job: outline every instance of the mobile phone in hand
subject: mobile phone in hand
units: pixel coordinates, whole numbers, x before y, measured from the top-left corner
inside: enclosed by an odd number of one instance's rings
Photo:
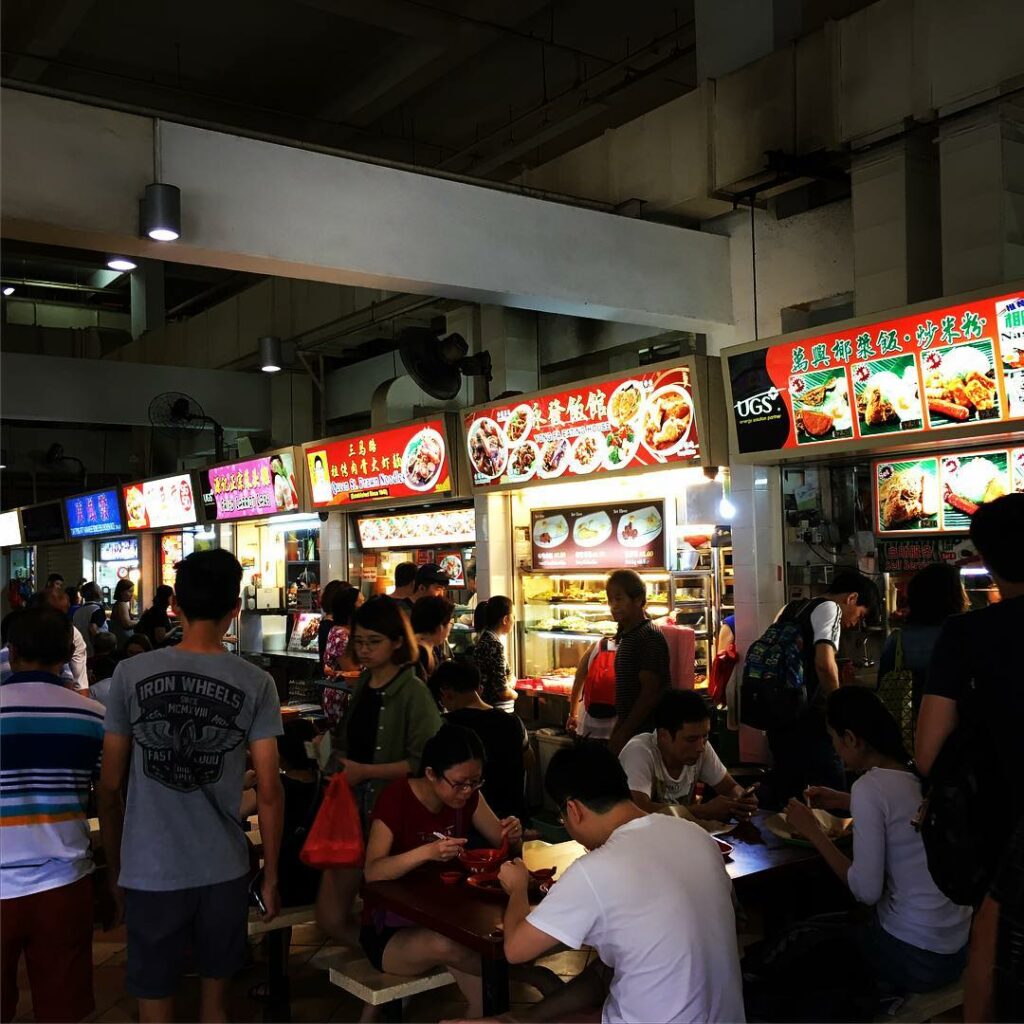
[[[262,897],[263,872],[261,870],[254,876],[249,885],[248,894],[250,904],[258,910],[260,914],[266,915],[267,909]]]

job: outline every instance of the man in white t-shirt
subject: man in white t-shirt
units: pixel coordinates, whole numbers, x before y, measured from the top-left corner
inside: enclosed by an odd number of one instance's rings
[[[561,990],[528,1008],[522,1019],[557,1022],[602,1004],[601,1019],[605,1022],[742,1022],[745,1018],[730,880],[717,845],[697,824],[662,815],[648,815],[632,802],[623,768],[606,746],[594,742],[557,751],[547,771],[546,788],[561,809],[567,832],[590,851],[569,867],[540,905],[531,911],[527,896],[529,875],[521,859],[504,864],[499,877],[510,898],[504,918],[504,952],[510,964],[525,963],[545,954],[560,943],[576,949],[591,945],[600,958]]]
[[[691,690],[672,690],[663,695],[654,711],[655,731],[635,735],[626,745],[618,757],[626,774],[633,801],[644,811],[657,812],[669,805],[683,805],[693,817],[710,820],[747,819],[757,810],[757,801],[752,791],[747,791],[732,778],[708,741],[710,730],[710,712],[702,697]],[[694,786],[699,781],[715,790],[716,797],[694,803]]]
[[[801,797],[807,785],[819,785],[842,791],[846,790],[845,773],[825,726],[824,708],[828,695],[840,686],[837,655],[842,630],[855,628],[878,608],[879,600],[878,589],[871,580],[854,570],[840,570],[835,576],[824,597],[807,602],[792,602],[781,611],[778,618],[791,618],[804,629],[804,684],[807,690],[807,707],[795,722],[782,728],[767,730],[767,738],[774,762],[773,771],[762,787],[762,803],[781,810],[792,797]]]

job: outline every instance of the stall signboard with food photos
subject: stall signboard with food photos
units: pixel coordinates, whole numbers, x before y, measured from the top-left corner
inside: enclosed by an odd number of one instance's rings
[[[484,490],[676,466],[712,464],[705,437],[702,402],[717,403],[706,393],[720,384],[720,365],[716,359],[689,357],[678,363],[639,368],[630,374],[585,381],[571,387],[522,396],[503,405],[475,409],[464,417],[469,468],[474,487]]]
[[[971,518],[981,506],[1016,490],[1024,491],[1024,448],[1002,448],[971,451],[953,451],[920,457],[898,456],[892,460],[880,460],[873,463],[873,478],[876,534],[882,536],[940,533],[965,533],[969,531]]]
[[[127,518],[127,527],[130,531],[193,525],[197,522],[197,509],[191,476],[186,474],[172,476],[130,484],[122,488]]]
[[[401,499],[419,499],[452,493],[455,478],[444,418],[438,418],[305,445],[304,454],[312,505],[319,510]]]
[[[924,306],[876,322],[855,321],[835,326],[826,333],[802,333],[768,343],[742,345],[725,351],[729,392],[731,449],[739,461],[758,461],[752,456],[819,457],[824,451],[895,447],[920,441],[923,435],[956,439],[1011,431],[1010,422],[1024,419],[1024,290]]]
[[[204,469],[200,474],[202,501],[206,522],[259,518],[298,512],[300,508],[300,490],[295,470],[296,462],[295,449],[288,448],[245,460]]]
[[[356,522],[361,547],[365,550],[393,548],[421,549],[458,544],[475,544],[475,511],[471,506],[466,508],[438,509],[406,514],[357,517]],[[433,557],[425,557],[422,565],[433,561]]]
[[[664,502],[641,501],[637,502],[617,502],[604,507],[593,507],[534,510],[531,515],[532,564],[536,570],[605,570],[622,568],[643,569],[662,568],[665,564]]]

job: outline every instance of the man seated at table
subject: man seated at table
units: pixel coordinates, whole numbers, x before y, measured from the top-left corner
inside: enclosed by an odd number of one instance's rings
[[[710,730],[710,712],[703,698],[691,690],[672,690],[663,695],[654,711],[655,731],[639,734],[631,739],[621,751],[619,758],[627,777],[633,801],[644,811],[657,812],[673,805],[681,805],[695,818],[710,820],[747,819],[757,810],[757,801],[753,793],[745,790],[732,778],[708,741]],[[712,799],[694,802],[694,788],[698,781],[714,789],[716,795]]]
[[[562,989],[516,1016],[520,1020],[559,1021],[591,1009],[595,1020],[684,1022],[745,1020],[730,879],[715,841],[694,823],[660,815],[648,815],[632,801],[625,774],[615,755],[601,744],[585,742],[556,752],[547,771],[546,789],[560,808],[568,834],[590,851],[570,866],[538,906],[531,910],[528,900],[529,874],[521,859],[503,864],[499,879],[510,896],[504,919],[504,951],[509,962],[516,965],[544,955],[561,943],[575,949],[592,946],[600,958]]]

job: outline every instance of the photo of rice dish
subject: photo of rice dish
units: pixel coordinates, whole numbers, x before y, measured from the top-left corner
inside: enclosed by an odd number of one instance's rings
[[[407,485],[414,490],[429,490],[437,481],[442,471],[445,455],[445,447],[443,437],[433,428],[425,428],[414,435],[405,448],[402,461],[403,476]]]
[[[569,536],[569,528],[568,523],[564,515],[559,514],[538,519],[534,524],[532,537],[535,545],[540,548],[551,548],[556,547],[563,543]]]
[[[790,388],[795,416],[797,442],[801,444],[820,441],[834,440],[852,435],[852,420],[844,371],[790,378]]]
[[[644,388],[640,381],[630,380],[618,385],[609,398],[607,409],[608,422],[615,427],[620,427],[633,421],[638,417],[643,407],[644,395]]]
[[[896,359],[879,361],[876,367],[871,364],[861,364],[853,368],[857,410],[861,434],[865,435],[897,429],[904,425],[919,428],[924,417],[918,391],[917,371],[912,357],[901,357]]]
[[[592,472],[601,463],[601,440],[600,435],[592,434],[585,434],[578,439],[573,447],[572,458],[572,464],[574,471],[578,474],[586,474]]]
[[[525,480],[531,478],[535,475],[539,462],[539,451],[535,443],[528,440],[518,447],[512,450],[509,456],[508,465],[508,473],[510,477],[519,480]]]
[[[958,346],[944,353],[933,350],[924,355],[925,368],[924,377],[926,402],[931,426],[955,425],[976,418],[988,418],[998,415],[999,396],[996,383],[991,343],[985,342],[979,344]]]
[[[504,470],[507,462],[508,450],[505,444],[503,431],[491,417],[481,417],[472,425],[468,434],[468,444],[471,460],[476,471],[481,475],[490,479],[498,477]]]
[[[950,509],[967,517],[973,516],[981,505],[993,501],[1009,493],[1007,460],[1004,451],[970,457],[959,456],[943,459],[943,498],[947,517]]]
[[[655,539],[662,532],[663,522],[661,514],[655,506],[650,506],[625,515],[620,519],[618,527],[618,540],[624,547],[640,547]]]
[[[548,478],[561,475],[569,465],[570,447],[568,440],[564,439],[558,439],[547,442],[541,449],[540,458],[539,476]]]
[[[524,402],[513,409],[505,423],[504,432],[507,443],[510,448],[517,446],[530,432],[533,426],[534,415],[532,407]]]
[[[612,530],[611,520],[606,511],[600,511],[583,516],[575,521],[573,532],[573,538],[576,544],[581,547],[595,547],[601,544],[611,536]]]

